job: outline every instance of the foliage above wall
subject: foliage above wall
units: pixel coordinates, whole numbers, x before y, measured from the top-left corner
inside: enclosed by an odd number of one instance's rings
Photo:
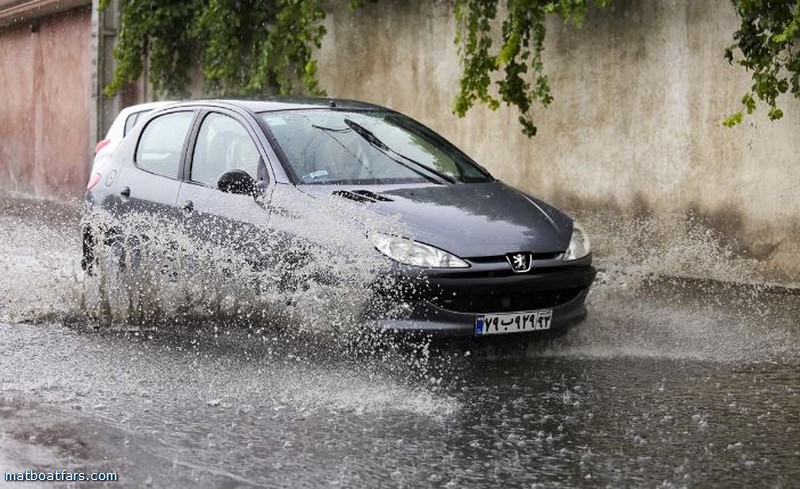
[[[768,117],[772,120],[780,119],[783,115],[782,110],[778,108],[776,98],[789,90],[795,98],[800,99],[800,0],[732,0],[741,19],[741,25],[733,35],[735,43],[726,50],[725,57],[731,63],[739,64],[752,73],[752,85],[750,91],[741,100],[747,114],[751,114],[756,108],[756,98],[766,103],[769,107]],[[723,123],[730,128],[743,120],[743,112],[739,111],[728,117]],[[734,49],[740,51],[742,57],[734,61]]]
[[[553,99],[548,78],[545,72],[542,57],[546,32],[545,19],[548,14],[555,14],[579,27],[584,20],[589,0],[505,0],[502,23],[496,22],[500,0],[456,0],[457,39],[463,71],[453,112],[462,117],[477,102],[496,110],[502,102],[517,107],[520,113],[519,120],[525,135],[532,136],[537,133],[531,114],[532,105],[537,102],[546,108]],[[605,7],[611,0],[593,0],[596,5]],[[500,39],[500,49],[493,49],[494,39]]]
[[[324,37],[325,0],[120,0],[120,29],[114,51],[118,63],[112,82],[104,89],[109,97],[140,76],[147,59],[150,79],[158,93],[178,97],[186,95],[192,66],[199,66],[204,76],[207,92],[224,96],[307,93],[313,95],[325,94],[318,83],[316,62],[312,56]],[[517,108],[523,133],[529,136],[537,134],[532,113],[535,105],[548,106],[553,99],[549,82],[542,59],[547,15],[554,15],[578,27],[582,25],[590,4],[605,8],[612,0],[455,0],[456,37],[462,69],[459,91],[454,104],[454,112],[463,117],[477,102],[495,110],[503,103]],[[757,98],[768,105],[770,119],[779,119],[783,114],[776,104],[778,96],[788,91],[800,99],[800,0],[732,0],[742,22],[725,54],[726,58],[752,72],[753,86],[741,101],[748,115],[755,110]],[[744,113],[740,111],[727,118],[724,123],[730,127],[742,121]],[[376,0],[339,0],[356,9]],[[100,8],[106,8],[110,0],[101,0]],[[742,54],[734,62],[734,49]]]
[[[142,74],[145,60],[149,60],[149,79],[159,93],[175,96],[186,96],[192,66],[200,66],[209,92],[221,95],[260,95],[268,93],[290,94],[299,91],[298,84],[305,93],[320,94],[312,52],[319,47],[326,30],[320,23],[326,17],[319,0],[120,0],[120,29],[113,53],[118,62],[113,79],[105,89],[106,95],[111,96],[126,84],[134,81]],[[105,10],[110,0],[101,0],[100,8]]]

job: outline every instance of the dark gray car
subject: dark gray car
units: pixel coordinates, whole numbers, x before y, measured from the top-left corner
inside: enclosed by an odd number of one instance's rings
[[[224,228],[225,243],[234,247],[246,241],[246,237],[271,232],[277,219],[264,217],[285,213],[284,202],[303,202],[294,211],[294,219],[312,218],[322,211],[312,203],[338,198],[368,209],[371,214],[397,223],[396,231],[365,227],[366,238],[388,265],[383,280],[375,281],[372,298],[361,317],[365,327],[463,336],[479,336],[509,333],[558,333],[586,317],[584,301],[595,275],[587,233],[566,215],[536,198],[503,184],[438,134],[404,115],[379,106],[344,100],[296,100],[260,101],[200,101],[177,104],[152,113],[123,140],[100,175],[92,175],[87,193],[84,233],[84,268],[93,271],[96,243],[109,241],[87,224],[102,210],[121,219],[132,213],[144,213],[201,230]],[[275,246],[251,251],[262,260],[277,260]],[[109,236],[116,231],[112,225],[101,231]]]

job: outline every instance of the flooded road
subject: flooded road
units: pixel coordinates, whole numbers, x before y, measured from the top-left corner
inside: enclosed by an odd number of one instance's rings
[[[98,324],[84,312],[86,280],[80,274],[76,208],[6,199],[0,207],[0,471],[72,469],[116,471],[120,477],[117,487],[782,487],[798,487],[800,467],[800,295],[787,288],[659,278],[620,266],[611,255],[595,257],[603,272],[589,298],[590,318],[564,337],[548,343],[511,340],[502,342],[342,341],[341,333],[310,322],[275,327],[210,318],[164,324]]]

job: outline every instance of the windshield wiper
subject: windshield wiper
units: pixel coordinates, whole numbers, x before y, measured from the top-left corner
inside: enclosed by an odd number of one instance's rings
[[[419,167],[432,174],[440,179],[452,184],[456,183],[456,180],[451,176],[431,168],[408,157],[392,149],[376,136],[373,132],[366,128],[347,118],[343,120],[349,127],[365,140],[385,154],[393,160],[418,174],[431,181],[437,183],[441,183],[420,171],[407,165],[390,155],[395,155]]]
[[[315,124],[311,124],[311,127],[322,130],[327,132],[331,132],[342,133],[349,131],[351,129],[344,128],[340,128],[338,129]]]

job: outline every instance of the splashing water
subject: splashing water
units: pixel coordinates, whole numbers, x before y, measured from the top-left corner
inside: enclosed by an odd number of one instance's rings
[[[92,273],[84,274],[79,268],[79,228],[48,227],[19,216],[4,215],[4,275],[23,279],[3,281],[3,321],[90,320],[100,324],[157,325],[191,322],[204,319],[268,323],[273,326],[291,321],[296,327],[340,327],[354,323],[371,293],[371,286],[385,275],[389,263],[375,252],[364,230],[388,232],[399,227],[393,219],[380,219],[343,199],[332,198],[320,203],[320,212],[301,219],[273,219],[269,233],[254,232],[229,239],[224,228],[192,229],[144,214],[130,214],[117,221],[101,214],[90,223],[94,236],[111,236],[96,245],[96,260]],[[301,215],[303,209],[286,207],[283,215]],[[106,234],[103,229],[113,229],[118,232]]]
[[[0,322],[60,322],[147,328],[196,324],[239,325],[339,339],[358,332],[359,318],[372,293],[371,286],[385,273],[387,262],[375,252],[364,230],[403,233],[399,221],[376,216],[357,204],[334,197],[321,202],[317,218],[298,220],[292,216],[308,215],[303,207],[287,205],[269,226],[299,239],[272,243],[255,233],[233,250],[208,232],[205,238],[176,226],[144,216],[130,216],[127,228],[137,230],[100,249],[96,274],[86,276],[80,268],[80,242],[77,204],[59,205],[7,199],[0,215],[0,269],[4,278],[0,283]],[[544,346],[534,345],[528,354],[611,356],[659,356],[735,360],[779,360],[798,356],[799,295],[779,292],[766,286],[759,261],[736,256],[714,233],[693,220],[644,218],[636,220],[600,213],[584,213],[578,216],[594,237],[596,265],[601,270],[588,300],[590,318],[560,341]],[[286,258],[254,264],[252,250],[257,248]],[[145,247],[135,240],[143,229],[149,237]]]
[[[761,284],[766,282],[763,263],[758,260],[738,255],[719,233],[707,227],[691,217],[677,214],[664,217],[647,216],[641,217],[599,211],[595,212],[579,212],[578,216],[592,236],[597,264],[603,271],[600,281],[607,284],[615,283],[621,286],[634,288],[651,277],[668,276],[744,284]]]
[[[378,218],[346,200],[332,199],[319,203],[324,212],[317,218],[272,222],[272,227],[297,238],[271,243],[258,234],[246,237],[234,247],[227,246],[213,228],[200,237],[185,228],[144,214],[123,217],[125,231],[97,247],[95,268],[86,274],[80,268],[81,242],[77,205],[31,207],[16,201],[17,211],[0,214],[2,225],[2,267],[0,323],[64,323],[80,333],[92,330],[134,340],[172,341],[171,348],[200,352],[209,345],[222,348],[228,340],[239,355],[259,357],[255,367],[290,362],[281,378],[273,380],[271,391],[283,390],[287,401],[307,407],[322,406],[330,409],[365,411],[396,408],[414,412],[447,413],[455,409],[449,400],[428,387],[431,378],[441,378],[440,365],[431,365],[426,341],[405,344],[359,328],[360,314],[372,296],[372,285],[386,273],[387,261],[377,254],[363,229],[395,232],[402,227],[393,219]],[[104,215],[91,223],[95,231],[120,225]],[[299,215],[303,208],[285,208],[285,215]],[[232,395],[220,389],[209,398],[221,398]]]
[[[60,321],[73,310],[79,289],[77,284],[82,274],[79,264],[79,235],[77,231],[78,207],[74,202],[67,205],[59,205],[44,201],[13,199],[0,199],[0,282],[0,321],[9,322],[29,321],[33,322]]]
[[[529,352],[537,355],[611,357],[620,356],[678,358],[719,361],[772,362],[795,361],[800,355],[800,289],[791,284],[784,286],[767,285],[769,281],[759,260],[738,255],[718,234],[693,218],[677,215],[664,218],[621,215],[601,211],[577,213],[593,238],[595,265],[600,271],[587,301],[590,313],[587,321],[555,345],[537,346]]]

